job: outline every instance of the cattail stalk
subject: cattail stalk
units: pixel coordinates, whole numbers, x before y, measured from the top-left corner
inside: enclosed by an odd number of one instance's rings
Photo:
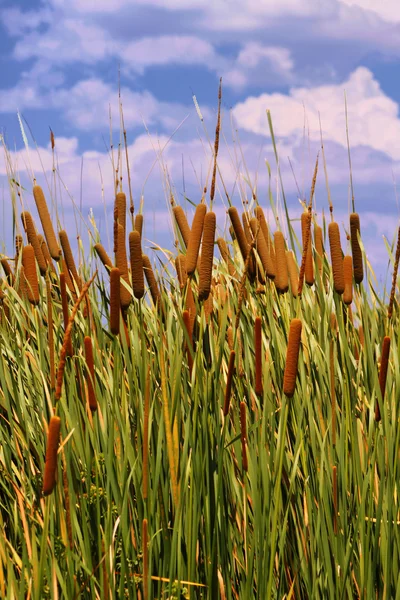
[[[334,535],[337,535],[338,531],[337,519],[338,513],[338,502],[337,479],[337,467],[333,465],[332,470],[332,476],[333,498],[333,505],[334,509],[333,518],[333,525]]]
[[[128,308],[132,299],[131,292],[127,289],[123,283],[124,281],[129,287],[130,283],[129,278],[128,265],[125,241],[125,232],[123,226],[118,222],[117,231],[118,231],[117,238],[116,266],[120,272],[121,283],[120,288],[120,298],[121,306],[124,310]]]
[[[90,336],[85,336],[84,341],[86,363],[87,365],[86,376],[86,380],[88,391],[89,408],[93,412],[97,410],[97,403],[95,389],[95,373],[93,352],[92,341]]]
[[[102,263],[106,268],[109,272],[113,267],[113,264],[111,260],[106,251],[101,243],[98,243],[94,245],[94,249],[96,252]]]
[[[292,318],[290,325],[288,342],[285,366],[284,375],[283,391],[286,396],[290,398],[294,395],[298,366],[298,362],[302,328],[302,324],[301,320],[297,318]]]
[[[330,384],[331,406],[331,417],[332,439],[332,444],[334,448],[336,444],[336,403],[335,380],[334,355],[334,341],[333,337],[330,341],[330,351],[329,355],[330,363]],[[335,336],[336,334],[336,328],[335,330]]]
[[[68,299],[67,295],[66,284],[66,278],[65,273],[60,273],[60,288],[62,307],[63,316],[64,324],[64,332],[68,326],[69,318]],[[72,340],[70,339],[67,346],[67,356],[72,357],[73,355]]]
[[[379,375],[379,383],[381,395],[382,404],[382,408],[383,408],[385,393],[390,351],[390,336],[385,336],[383,342],[381,355],[381,359]],[[381,415],[379,402],[380,401],[376,400],[375,407],[375,421],[381,421]]]
[[[277,230],[274,234],[275,250],[276,262],[276,266],[275,270],[276,274],[274,281],[277,291],[282,294],[287,292],[289,285],[287,264],[286,255],[285,240],[282,232]]]
[[[397,247],[396,248],[395,260],[393,274],[391,291],[389,304],[388,311],[388,318],[391,319],[393,312],[393,308],[397,279],[398,269],[400,257],[400,226],[398,229]]]
[[[33,246],[29,244],[23,247],[22,254],[22,263],[24,270],[24,275],[26,279],[27,287],[27,293],[28,299],[31,304],[35,305],[39,304],[39,290],[37,273],[36,269],[36,265],[35,254]]]
[[[351,244],[353,261],[354,271],[354,279],[357,284],[361,283],[363,279],[363,265],[361,248],[359,243],[360,227],[360,221],[358,213],[350,213],[350,228]]]
[[[312,252],[311,237],[311,211],[302,212],[301,219],[302,240],[303,244],[303,251],[305,255],[305,268],[304,272],[306,284],[310,286],[314,285],[314,272]]]
[[[120,289],[121,285],[120,280],[120,272],[118,268],[114,267],[110,269],[110,330],[113,335],[118,335],[120,330]]]
[[[201,258],[199,276],[199,299],[202,301],[207,300],[211,289],[212,269],[213,263],[214,243],[216,224],[216,216],[214,212],[210,211],[205,215],[204,222],[204,227]]]
[[[143,263],[140,233],[136,230],[129,233],[129,242],[131,266],[132,287],[134,295],[137,299],[141,299],[144,294],[144,278]]]
[[[142,524],[142,541],[143,563],[143,592],[144,600],[148,600],[149,596],[149,567],[148,544],[148,523],[147,519],[143,519]]]
[[[255,322],[254,329],[255,351],[255,391],[258,396],[260,396],[263,394],[262,371],[262,322],[261,317],[256,317]]]
[[[55,486],[56,480],[57,460],[57,456],[60,438],[61,420],[58,416],[52,416],[49,423],[47,445],[45,461],[45,467],[44,471],[42,492],[44,496],[50,495]]]
[[[328,231],[330,246],[332,266],[334,286],[335,293],[343,294],[345,285],[344,285],[343,262],[342,250],[341,247],[339,225],[335,222],[331,222],[328,227]]]
[[[21,218],[25,232],[27,233],[28,243],[32,245],[39,268],[41,275],[45,275],[47,269],[47,265],[41,249],[41,247],[36,231],[33,219],[29,212],[26,211],[21,213]]]
[[[61,251],[56,238],[47,205],[42,188],[35,184],[33,188],[33,193],[38,212],[51,256],[55,261],[59,261],[61,256]]]
[[[48,273],[46,273],[46,285],[47,307],[48,334],[49,355],[50,365],[50,386],[53,391],[55,388],[55,366],[54,343],[53,318],[52,302],[50,277]]]
[[[147,370],[145,390],[144,403],[144,415],[143,438],[143,498],[146,500],[148,496],[148,477],[149,473],[148,466],[149,438],[149,413],[150,391],[150,364]]]
[[[274,245],[271,239],[268,226],[263,209],[259,205],[255,209],[255,213],[256,217],[260,223],[261,231],[263,236],[266,243],[267,249],[270,255],[270,260],[271,266],[268,272],[265,272],[270,279],[274,279],[276,274],[275,269],[276,261]]]
[[[192,344],[192,332],[190,319],[190,315],[188,310],[184,310],[182,315],[183,319],[184,326],[186,330],[187,336],[189,341],[186,341],[185,344],[187,356],[189,371],[190,375],[192,373],[193,365],[193,359],[192,355],[193,351]]]
[[[240,404],[240,416],[241,436],[242,458],[242,463],[243,471],[247,472],[248,470],[247,445],[247,438],[246,415],[246,403],[242,401]]]
[[[187,249],[189,243],[190,233],[190,228],[186,216],[185,212],[181,206],[177,205],[172,208],[173,213],[179,230],[183,240]]]
[[[351,255],[346,255],[343,260],[343,265],[344,287],[343,300],[346,305],[351,305],[353,297],[353,293],[352,289],[353,283],[353,260]]]
[[[207,209],[205,203],[201,203],[197,205],[193,220],[187,247],[186,260],[186,268],[189,276],[193,274],[196,268],[203,231],[204,221]]]
[[[54,273],[55,273],[55,269],[52,260],[47,244],[44,238],[41,234],[38,234],[37,239],[38,237],[39,244],[44,258],[46,262],[47,267]]]
[[[214,162],[210,193],[210,206],[212,207],[213,200],[214,200],[216,179],[217,163],[217,159],[219,147],[220,128],[221,122],[221,110],[222,88],[222,78],[220,78],[218,97],[218,112],[216,129],[215,133],[214,152]]]
[[[231,350],[229,359],[227,377],[227,381],[225,390],[225,394],[223,412],[224,416],[227,416],[229,412],[231,396],[232,388],[233,377],[235,365],[235,356],[236,354],[234,350]]]

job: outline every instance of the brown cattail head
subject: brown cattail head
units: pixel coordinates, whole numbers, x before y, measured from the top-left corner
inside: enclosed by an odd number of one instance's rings
[[[306,284],[310,286],[314,284],[314,271],[312,254],[311,235],[311,216],[308,211],[302,213],[301,218],[302,241],[303,245],[303,252],[306,252],[305,267],[305,278]],[[308,238],[307,243],[307,248],[305,250],[306,238]]]
[[[204,222],[204,227],[201,259],[199,277],[199,299],[202,301],[207,300],[211,289],[212,269],[213,263],[214,243],[216,224],[216,216],[214,212],[210,211],[205,215]]]
[[[298,270],[294,254],[292,250],[286,251],[287,268],[289,276],[290,286],[293,297],[297,297],[298,291]]]
[[[68,299],[67,295],[66,284],[66,275],[62,272],[60,275],[60,288],[62,307],[64,326],[64,332],[68,326],[69,318]],[[72,357],[73,355],[73,350],[71,338],[70,338],[67,345],[66,352],[67,356]]]
[[[184,211],[182,207],[177,205],[173,207],[173,211],[175,219],[186,248],[188,247],[189,240],[190,236],[190,228]]]
[[[126,195],[122,192],[117,192],[115,202],[115,207],[117,219],[119,224],[123,227],[124,233],[124,238],[125,240],[126,224]]]
[[[345,284],[343,296],[343,300],[346,305],[351,305],[353,296],[352,290],[353,278],[353,261],[351,255],[346,255],[343,260],[343,266],[344,284]]]
[[[85,354],[86,361],[87,367],[86,379],[88,391],[88,395],[89,407],[92,412],[97,411],[97,403],[95,391],[95,374],[93,352],[92,341],[90,336],[85,336],[84,340]]]
[[[379,383],[382,401],[382,407],[384,400],[385,392],[387,376],[389,360],[390,348],[390,336],[385,336],[383,341],[382,348],[380,368],[379,375]],[[379,403],[380,402],[376,401],[375,406],[375,421],[381,421],[381,415]]]
[[[135,231],[138,231],[140,238],[142,238],[143,232],[143,215],[141,214],[137,214],[135,217]]]
[[[223,237],[219,237],[217,240],[218,248],[219,248],[222,259],[224,260],[228,267],[228,271],[231,277],[236,277],[236,272],[233,261],[230,255],[227,243],[226,242]]]
[[[289,285],[287,264],[286,255],[285,240],[282,232],[277,230],[274,234],[275,249],[276,265],[275,269],[276,275],[274,280],[277,291],[282,294],[287,292]]]
[[[47,268],[47,264],[42,252],[38,237],[36,231],[33,219],[30,213],[26,211],[21,213],[21,218],[25,232],[27,233],[28,243],[32,245],[39,268],[41,275],[45,275]]]
[[[363,279],[363,265],[361,248],[359,242],[358,238],[360,234],[360,221],[358,213],[350,213],[350,226],[351,244],[353,261],[354,271],[354,279],[357,284],[361,283]]]
[[[238,214],[236,207],[229,207],[228,212],[232,225],[233,230],[241,252],[243,260],[245,263],[249,252],[249,245]]]
[[[27,287],[27,295],[29,300],[33,305],[37,305],[39,302],[39,290],[34,249],[32,245],[28,244],[29,245],[24,246],[22,252],[22,264],[24,268],[24,274],[26,279]]]
[[[0,261],[3,268],[9,285],[13,285],[14,281],[14,275],[12,271],[11,267],[7,259],[4,258]],[[18,258],[15,263],[15,267],[17,264]]]
[[[57,416],[53,416],[50,420],[48,430],[47,448],[46,450],[45,467],[43,481],[43,487],[42,491],[44,496],[50,495],[55,486],[57,465],[57,455],[60,439],[61,419]]]
[[[17,264],[20,252],[22,249],[23,243],[23,239],[22,235],[18,234],[15,237],[15,265]]]
[[[113,266],[112,262],[106,251],[101,243],[98,243],[94,245],[94,249],[96,252],[101,261],[108,271],[110,271]]]
[[[143,264],[140,233],[136,230],[129,233],[129,239],[130,255],[131,265],[132,287],[133,288],[134,296],[138,299],[142,298],[144,294],[144,279]]]
[[[262,322],[261,317],[256,317],[255,322],[254,329],[255,351],[255,391],[257,395],[261,396],[263,392],[262,373]]]
[[[276,261],[274,245],[271,239],[268,226],[263,209],[259,205],[255,209],[255,213],[256,217],[260,223],[261,230],[267,246],[267,248],[271,258],[271,267],[272,271],[266,273],[269,278],[274,279],[275,275],[275,267]]]
[[[335,222],[331,222],[328,227],[328,231],[330,246],[332,266],[334,286],[336,293],[343,295],[344,289],[343,259],[340,238],[340,233],[338,224]]]
[[[117,230],[117,242],[116,263],[116,267],[119,269],[121,278],[129,287],[130,283],[129,278],[127,256],[125,242],[125,233],[124,229],[122,225],[118,223]],[[132,298],[130,292],[121,281],[120,291],[120,295],[121,307],[126,310],[129,306]]]
[[[111,268],[110,273],[110,330],[113,335],[118,335],[120,328],[120,290],[121,286],[120,279],[120,272],[118,268]]]
[[[66,265],[69,271],[79,290],[81,290],[82,286],[81,280],[78,274],[68,236],[67,232],[64,230],[59,231],[59,237],[63,252]]]
[[[193,274],[196,268],[200,245],[203,232],[204,221],[207,209],[205,204],[201,203],[197,205],[187,246],[186,265],[187,272],[189,276]]]
[[[242,218],[243,228],[247,242],[250,246],[253,240],[253,237],[252,232],[250,226],[250,217],[248,213],[249,212],[244,211],[242,214]]]
[[[323,263],[323,233],[322,229],[319,225],[315,224],[314,227],[314,239],[316,254],[316,261],[318,270],[321,276],[322,275]]]
[[[263,233],[260,222],[256,217],[252,217],[250,221],[250,225],[255,241],[257,253],[258,253],[266,275],[270,278],[275,278],[275,269],[268,246]]]
[[[286,396],[290,398],[294,395],[298,366],[298,361],[302,328],[302,323],[300,319],[294,317],[290,324],[289,334],[285,366],[284,375],[283,391]]]
[[[235,351],[231,349],[229,360],[227,378],[227,382],[225,392],[224,405],[223,412],[224,416],[227,416],[229,412],[230,402],[231,398],[232,384],[234,371],[235,355]]]
[[[185,255],[179,253],[175,260],[175,265],[177,273],[179,284],[181,288],[182,289],[186,285],[188,277],[187,278],[186,264],[186,260]]]
[[[47,244],[44,238],[41,234],[38,234],[38,239],[41,250],[47,265],[47,267],[51,270],[49,271],[55,272],[54,266],[53,265],[51,256],[49,252]]]
[[[155,278],[153,270],[149,259],[147,255],[143,254],[142,256],[143,260],[143,267],[147,282],[149,287],[153,302],[155,305],[159,305],[161,300],[161,296],[157,282]]]
[[[33,188],[33,193],[38,212],[51,256],[56,261],[60,260],[61,255],[61,251],[58,245],[51,220],[47,205],[42,188],[35,184]]]

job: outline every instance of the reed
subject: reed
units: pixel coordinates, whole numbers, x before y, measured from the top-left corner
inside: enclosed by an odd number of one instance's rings
[[[230,353],[228,366],[226,387],[225,390],[224,403],[223,412],[224,416],[228,416],[230,405],[231,400],[232,388],[233,377],[235,366],[235,358],[236,354],[233,348]]]
[[[21,213],[21,218],[24,229],[27,235],[28,243],[32,245],[34,252],[39,268],[41,275],[45,275],[47,268],[47,264],[42,252],[38,237],[36,231],[35,227],[34,222],[30,213],[26,211]]]
[[[49,423],[48,430],[47,446],[46,450],[45,465],[43,480],[43,485],[42,492],[45,497],[51,494],[55,486],[56,481],[57,459],[60,438],[61,420],[59,416],[52,416]]]
[[[187,249],[189,243],[190,235],[190,228],[187,220],[186,215],[181,206],[177,205],[172,208],[172,209],[177,225],[183,240]]]
[[[125,242],[125,232],[123,226],[118,223],[117,230],[118,231],[117,238],[116,266],[120,272],[121,283],[120,288],[120,300],[122,309],[126,310],[130,305],[132,298],[130,290],[126,288],[123,282],[130,286],[127,256]]]
[[[61,257],[61,250],[58,244],[48,209],[44,194],[42,188],[37,185],[33,185],[33,194],[38,212],[49,250],[51,256],[55,261],[59,261]]]
[[[308,210],[302,213],[301,218],[301,227],[302,235],[303,251],[305,254],[305,280],[307,285],[312,286],[314,283],[314,270],[312,253],[311,236],[310,230],[311,226],[311,215]]]
[[[229,274],[232,277],[236,278],[237,276],[236,270],[232,258],[231,258],[228,246],[224,238],[220,237],[217,240],[217,244],[222,258],[227,265]]]
[[[55,357],[54,342],[53,319],[52,290],[49,275],[50,274],[46,273],[46,289],[47,311],[48,344],[49,350],[50,374],[50,387],[53,391],[55,388]]]
[[[101,243],[97,243],[93,246],[95,251],[104,266],[109,271],[113,268],[113,264],[111,260],[106,251]]]
[[[88,397],[89,407],[92,413],[97,410],[97,403],[95,389],[95,376],[94,359],[93,352],[92,341],[90,336],[85,336],[84,340],[85,356],[87,368],[86,373],[86,380],[88,392]]]
[[[26,280],[27,286],[27,290],[26,290],[29,302],[34,305],[38,305],[40,300],[39,291],[38,279],[37,275],[36,266],[35,254],[34,249],[32,245],[28,244],[29,245],[24,246],[22,252],[22,263],[24,270],[23,274]]]
[[[82,283],[78,273],[70,244],[67,232],[64,230],[59,231],[59,237],[66,265],[69,271],[79,290],[82,288]]]
[[[147,519],[143,519],[142,524],[142,542],[143,564],[143,592],[144,600],[149,600],[149,567],[148,544],[148,523]]]
[[[281,295],[287,292],[289,287],[289,282],[286,255],[285,240],[282,232],[277,230],[274,234],[274,240],[276,261],[275,276],[274,282],[277,290]]]
[[[189,372],[191,375],[193,367],[193,360],[192,355],[193,351],[192,344],[192,332],[190,319],[190,315],[188,310],[184,310],[182,314],[183,321],[189,342],[185,342]]]
[[[353,283],[353,261],[351,255],[346,255],[343,260],[343,271],[344,283],[343,302],[347,305],[351,305],[353,297],[353,289],[352,291]]]
[[[360,284],[363,280],[363,264],[361,248],[359,243],[360,229],[360,221],[358,213],[350,213],[350,228],[351,244],[353,261],[354,271],[354,279],[357,284]]]
[[[67,295],[66,282],[66,277],[65,273],[60,273],[60,288],[62,308],[64,325],[64,332],[68,326],[69,318],[68,299]],[[66,355],[72,358],[73,354],[72,340],[70,338],[66,350]]]
[[[256,317],[254,327],[255,356],[255,393],[260,397],[263,393],[262,370],[262,322],[261,317]]]
[[[110,330],[113,335],[118,335],[120,330],[120,291],[121,287],[120,278],[120,272],[118,268],[114,267],[110,269]]]
[[[129,242],[131,266],[132,286],[134,295],[137,299],[141,299],[144,294],[144,280],[143,263],[140,233],[136,230],[129,233]]]
[[[379,372],[379,383],[382,405],[381,403],[382,409],[384,404],[386,384],[389,361],[390,349],[390,345],[391,341],[389,336],[385,336],[383,340],[381,355],[380,369]],[[381,421],[381,415],[380,404],[378,400],[376,400],[375,405],[375,421]]]
[[[276,261],[274,245],[271,239],[268,226],[263,209],[259,205],[255,209],[255,213],[256,217],[260,224],[261,231],[265,241],[270,258],[270,267],[269,272],[265,272],[270,279],[274,279],[275,275],[275,269]]]
[[[397,280],[398,269],[400,257],[400,226],[398,229],[397,243],[396,250],[394,267],[393,272],[392,283],[390,297],[388,309],[388,318],[391,319],[393,312],[393,308],[396,288]]]
[[[212,272],[214,249],[214,244],[216,224],[216,216],[214,212],[210,211],[205,215],[201,258],[199,276],[199,300],[202,301],[206,300],[209,296],[211,288]]]
[[[297,318],[292,318],[290,325],[287,350],[284,373],[283,391],[286,396],[290,398],[294,395],[298,366],[298,362],[301,338],[302,324],[301,320]]]
[[[187,246],[186,261],[186,268],[189,276],[193,275],[196,268],[203,231],[204,221],[207,209],[205,203],[201,203],[197,205]]]
[[[240,407],[240,415],[241,437],[242,459],[242,467],[244,472],[248,471],[247,443],[247,437],[246,414],[246,403],[241,400]]]
[[[333,506],[333,527],[334,535],[338,535],[338,526],[337,522],[338,512],[338,502],[337,479],[337,468],[335,464],[332,468],[332,484]]]
[[[299,280],[298,269],[293,251],[289,249],[286,253],[287,268],[289,277],[290,287],[292,295],[296,298],[298,293]]]
[[[143,449],[142,453],[143,461],[143,497],[146,501],[148,497],[149,463],[148,465],[149,453],[149,425],[150,403],[150,377],[151,373],[149,364],[147,369],[145,389],[144,404],[143,429]]]
[[[335,292],[341,295],[344,291],[344,287],[343,258],[342,250],[340,240],[340,233],[338,224],[335,222],[331,222],[328,227],[328,231],[330,246],[333,276],[334,288]]]

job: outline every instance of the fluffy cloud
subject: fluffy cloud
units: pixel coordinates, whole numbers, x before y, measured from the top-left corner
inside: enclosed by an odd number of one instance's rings
[[[385,0],[385,2],[381,2],[380,0],[340,0],[340,2],[349,6],[355,6],[363,10],[371,11],[376,14],[384,20],[390,22],[400,22],[400,6],[397,0]]]
[[[250,42],[245,44],[239,53],[233,67],[223,74],[224,84],[240,90],[251,84],[257,83],[258,84],[272,78],[276,84],[289,83],[294,80],[294,63],[290,51],[286,48],[271,46],[267,46],[257,42]]]

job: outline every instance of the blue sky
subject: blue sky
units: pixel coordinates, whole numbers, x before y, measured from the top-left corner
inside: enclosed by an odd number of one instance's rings
[[[265,110],[270,109],[278,144],[283,181],[292,218],[300,216],[299,194],[308,196],[320,138],[318,114],[321,118],[330,186],[336,217],[342,225],[342,243],[345,248],[345,226],[348,220],[349,176],[345,126],[344,93],[346,89],[356,208],[361,216],[363,237],[369,260],[383,278],[388,259],[382,236],[392,241],[399,218],[395,186],[400,176],[400,119],[399,115],[400,5],[396,0],[223,0],[82,0],[0,1],[1,22],[0,49],[0,128],[10,150],[9,165],[27,189],[23,196],[23,204],[34,209],[30,189],[30,164],[39,181],[52,189],[53,201],[62,206],[65,225],[74,225],[71,195],[82,210],[84,228],[91,207],[105,236],[107,219],[103,217],[102,186],[108,214],[112,204],[112,170],[109,152],[109,111],[111,106],[115,146],[119,141],[118,73],[120,69],[122,100],[128,139],[134,199],[137,205],[143,190],[147,239],[164,245],[171,236],[166,172],[176,199],[191,211],[183,192],[195,202],[199,201],[212,156],[206,132],[213,139],[219,76],[223,78],[223,135],[221,141],[220,167],[224,183],[237,202],[249,197],[255,185],[262,206],[267,207],[268,175],[265,160],[272,166],[271,187],[280,206],[276,170]],[[38,153],[30,140],[29,162],[18,123],[17,109],[29,125],[38,146]],[[328,207],[323,168],[319,170],[315,207],[319,215]],[[52,156],[49,145],[49,126],[55,132],[59,179],[52,183]],[[5,156],[0,157],[0,175],[6,214],[10,205]],[[219,180],[216,208],[220,230],[225,228],[225,196]],[[196,94],[206,127],[199,120],[191,97]],[[3,233],[7,239],[8,226],[3,224]],[[296,177],[296,184],[289,163],[289,157]]]

